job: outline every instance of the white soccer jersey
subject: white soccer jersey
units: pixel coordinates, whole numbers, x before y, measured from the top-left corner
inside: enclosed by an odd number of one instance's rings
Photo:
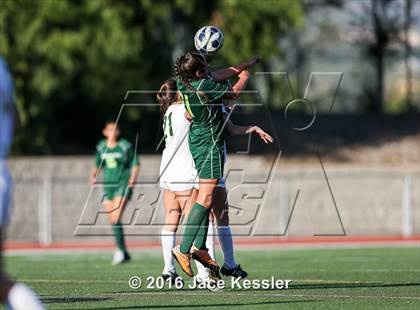
[[[183,104],[172,104],[167,110],[164,116],[163,128],[165,139],[165,149],[163,150],[160,168],[160,187],[174,191],[180,191],[190,189],[196,187],[196,182],[197,174],[189,147],[188,141],[189,123],[185,116],[185,109]]]
[[[14,93],[12,79],[6,64],[0,56],[0,229],[4,226],[7,220],[8,214],[8,210],[10,203],[11,180],[6,162],[6,158],[9,152],[12,139],[13,123],[13,115]]]
[[[164,116],[163,128],[165,140],[165,149],[163,150],[160,168],[160,187],[174,191],[181,191],[193,188],[198,188],[198,174],[195,168],[194,162],[189,148],[188,135],[190,123],[185,117],[185,109],[183,104],[174,104],[169,107]],[[222,177],[217,186],[220,187],[225,187],[225,181]],[[225,148],[225,156],[224,160],[226,161],[226,145]],[[224,113],[227,113],[223,106]]]

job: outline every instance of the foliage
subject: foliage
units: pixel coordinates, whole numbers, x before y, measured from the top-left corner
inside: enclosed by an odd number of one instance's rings
[[[0,0],[0,55],[4,56],[11,68],[15,80],[17,103],[21,124],[16,134],[14,152],[18,154],[68,153],[89,152],[99,135],[104,120],[116,117],[127,90],[145,90],[156,89],[162,81],[172,74],[173,61],[183,50],[192,48],[192,37],[196,29],[213,21],[222,27],[226,36],[226,45],[218,59],[219,65],[240,61],[252,54],[260,53],[265,57],[272,57],[278,53],[278,38],[302,20],[299,3],[284,1],[197,1],[180,0],[156,1],[146,0],[114,1],[110,0],[66,1],[45,0],[41,1],[21,0]],[[149,125],[158,122],[157,112],[130,109],[126,119],[129,130],[138,130],[140,123]],[[143,135],[147,146],[158,139],[152,129],[142,126],[149,134]]]

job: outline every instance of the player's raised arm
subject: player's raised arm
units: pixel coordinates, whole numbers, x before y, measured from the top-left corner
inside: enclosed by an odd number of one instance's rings
[[[266,143],[271,143],[273,142],[273,138],[267,133],[259,127],[257,126],[249,126],[245,132],[245,134],[255,133],[258,134],[261,139]]]
[[[254,133],[258,134],[261,139],[262,140],[266,143],[271,143],[273,142],[273,138],[267,133],[259,127],[257,126],[241,126],[233,124],[230,120],[227,120],[226,125],[226,129],[229,134],[233,136],[234,135],[244,135]]]
[[[250,77],[250,73],[248,71],[244,70],[239,75],[239,79],[233,87],[232,87],[231,91],[224,94],[223,98],[226,99],[238,99],[241,94],[241,93],[245,88]]]
[[[230,79],[239,75],[242,71],[246,70],[252,66],[259,62],[260,58],[259,56],[254,56],[242,63],[222,69],[212,72],[211,75],[215,81],[224,81]]]

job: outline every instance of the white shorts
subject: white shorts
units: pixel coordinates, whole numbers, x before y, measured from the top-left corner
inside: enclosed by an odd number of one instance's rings
[[[173,192],[188,190],[193,189],[193,188],[198,189],[199,185],[198,181],[196,182],[177,183],[171,182],[162,181],[161,180],[160,185],[161,188],[169,190]],[[221,178],[218,183],[217,187],[225,188],[225,182],[224,178]]]
[[[0,228],[4,228],[8,221],[11,194],[12,186],[12,180],[9,173],[5,159],[1,159],[0,162]]]
[[[173,192],[183,191],[193,189],[193,188],[198,189],[198,183],[193,182],[189,183],[187,182],[183,183],[179,183],[162,181],[161,180],[160,185],[161,188],[169,190]]]

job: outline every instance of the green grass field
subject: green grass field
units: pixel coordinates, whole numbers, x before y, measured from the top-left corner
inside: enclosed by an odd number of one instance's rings
[[[393,308],[420,309],[420,247],[395,247],[393,248],[321,249],[245,250],[237,250],[237,259],[250,274],[249,279],[275,278],[292,280],[289,290],[242,290],[226,288],[221,292],[212,292],[205,290],[194,290],[185,288],[181,290],[164,288],[160,290],[146,289],[144,284],[139,290],[131,289],[128,284],[129,277],[135,275],[145,280],[147,276],[159,276],[162,268],[161,252],[157,250],[146,250],[132,253],[133,262],[125,265],[114,267],[110,266],[111,252],[15,255],[6,256],[6,268],[11,275],[24,281],[36,290],[49,309],[169,309],[173,308],[206,309],[277,309],[281,308],[296,309],[388,309]]]

